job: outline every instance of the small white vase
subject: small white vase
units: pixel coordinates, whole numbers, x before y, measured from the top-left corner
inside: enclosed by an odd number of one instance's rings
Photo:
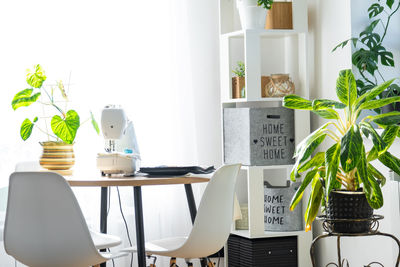
[[[257,6],[257,0],[237,0],[237,6],[239,13],[241,23],[242,27],[243,30],[248,29],[264,29],[266,20],[267,11],[268,10],[261,6]]]

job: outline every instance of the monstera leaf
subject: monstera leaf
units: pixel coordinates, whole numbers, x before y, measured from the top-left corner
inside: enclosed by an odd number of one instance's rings
[[[80,120],[79,116],[76,111],[72,110],[69,110],[66,114],[65,118],[64,119],[57,115],[53,116],[51,122],[51,127],[54,134],[67,144],[73,144],[78,129],[80,125]]]

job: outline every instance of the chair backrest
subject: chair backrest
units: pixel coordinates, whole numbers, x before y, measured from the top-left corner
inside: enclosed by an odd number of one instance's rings
[[[6,252],[22,263],[33,267],[60,266],[85,266],[94,265],[104,261],[103,257],[99,254],[94,245],[87,226],[78,203],[70,187],[64,178],[56,173],[44,172],[16,172],[10,175],[8,199],[4,233],[4,244]]]
[[[228,238],[230,232],[233,219],[233,209],[235,186],[238,173],[240,169],[240,164],[227,165],[220,168],[216,171],[207,186],[203,194],[192,230],[186,242],[179,250],[185,258],[196,258],[208,256],[220,250],[224,245]],[[180,257],[178,254],[176,257]]]

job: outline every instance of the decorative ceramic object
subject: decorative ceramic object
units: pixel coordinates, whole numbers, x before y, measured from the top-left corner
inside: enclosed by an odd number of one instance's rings
[[[262,89],[262,93],[263,97],[282,97],[287,95],[292,94],[295,92],[295,86],[288,74],[272,74],[268,82]]]
[[[43,149],[43,153],[40,159],[40,164],[43,168],[54,171],[63,171],[68,170],[74,165],[75,161],[75,157],[72,144],[68,144],[61,142],[55,142],[49,141],[47,142],[41,142]]]

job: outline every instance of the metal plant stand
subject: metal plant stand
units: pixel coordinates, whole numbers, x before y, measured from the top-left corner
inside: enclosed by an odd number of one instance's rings
[[[329,219],[325,216],[319,216],[315,219],[322,221],[322,225],[326,233],[318,236],[314,239],[311,245],[310,252],[311,259],[313,267],[316,267],[315,252],[315,246],[318,241],[324,238],[331,237],[337,237],[337,255],[338,259],[337,263],[332,262],[328,263],[325,267],[333,266],[340,267],[350,267],[348,260],[341,257],[341,248],[340,241],[341,237],[350,237],[373,236],[385,236],[391,238],[396,241],[399,249],[397,260],[395,266],[399,267],[400,259],[400,241],[396,237],[392,235],[387,233],[383,233],[378,231],[379,225],[379,220],[383,219],[383,216],[379,215],[374,215],[370,218],[366,219]],[[362,222],[369,222],[369,231],[364,233],[358,233],[354,234],[348,233],[338,233],[333,231],[333,224],[341,222],[347,222],[351,223]],[[384,266],[382,263],[375,261],[365,265],[365,267]]]

